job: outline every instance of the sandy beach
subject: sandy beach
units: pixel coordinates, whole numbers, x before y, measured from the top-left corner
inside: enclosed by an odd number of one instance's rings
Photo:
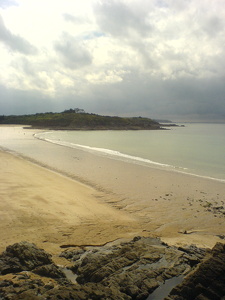
[[[1,168],[0,176],[1,184],[0,198],[1,242],[1,252],[8,245],[23,240],[30,241],[48,250],[53,254],[58,252],[61,246],[68,244],[81,245],[97,245],[128,235],[133,225],[135,231],[137,226],[131,224],[136,222],[131,216],[105,204],[101,199],[104,195],[92,188],[61,175],[38,166],[10,154],[4,152],[0,152]]]
[[[211,248],[217,241],[224,242],[225,230],[225,210],[221,208],[225,206],[225,183],[175,172],[157,169],[104,157],[76,149],[71,149],[39,140],[32,137],[36,131],[19,127],[4,127],[0,128],[0,183],[0,218],[1,222],[0,245],[0,252],[4,250],[7,245],[24,240],[34,243],[38,246],[55,255],[59,254],[65,245],[99,245],[122,238],[129,239],[137,235],[146,236],[157,236],[169,244],[183,245],[190,244]]]

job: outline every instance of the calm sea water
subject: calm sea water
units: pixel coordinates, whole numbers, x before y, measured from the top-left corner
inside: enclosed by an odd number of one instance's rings
[[[63,145],[67,147],[81,148],[86,151],[92,151],[101,155],[106,155],[112,158],[117,159],[127,160],[134,163],[139,163],[164,168],[171,168],[179,171],[212,178],[225,180],[225,124],[185,124],[185,127],[176,127],[169,130],[153,131],[60,131],[55,131],[38,134],[37,137],[55,143]]]

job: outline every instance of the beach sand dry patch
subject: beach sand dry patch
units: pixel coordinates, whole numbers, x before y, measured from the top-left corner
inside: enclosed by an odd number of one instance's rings
[[[23,240],[27,240],[41,246],[45,243],[44,248],[51,252],[59,251],[59,246],[65,244],[100,244],[120,237],[133,230],[137,230],[135,219],[127,214],[113,208],[99,200],[103,195],[92,188],[38,166],[5,152],[0,152],[0,162],[1,166],[0,170],[0,203],[1,241],[0,252],[8,245]]]

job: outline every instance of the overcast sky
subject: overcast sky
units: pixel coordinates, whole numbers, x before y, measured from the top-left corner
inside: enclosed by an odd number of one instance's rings
[[[55,112],[78,107],[88,112],[111,115],[130,116],[146,116],[151,118],[170,119],[177,121],[194,120],[225,120],[225,0],[104,0],[100,1],[81,0],[0,0],[0,115],[33,113],[51,111]]]

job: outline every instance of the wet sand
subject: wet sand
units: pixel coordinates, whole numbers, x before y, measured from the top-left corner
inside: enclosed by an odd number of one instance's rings
[[[221,237],[225,236],[225,183],[170,171],[163,170],[121,161],[76,149],[72,149],[35,139],[33,135],[35,131],[18,127],[0,127],[0,146],[2,150],[0,154],[0,202],[1,238],[0,251],[4,250],[7,245],[23,240],[33,242],[53,254],[58,254],[61,250],[60,246],[71,245],[98,245],[121,238],[131,238],[138,235],[151,236],[160,236],[166,243],[179,245],[192,244],[205,247],[211,247],[218,241],[224,241]]]

